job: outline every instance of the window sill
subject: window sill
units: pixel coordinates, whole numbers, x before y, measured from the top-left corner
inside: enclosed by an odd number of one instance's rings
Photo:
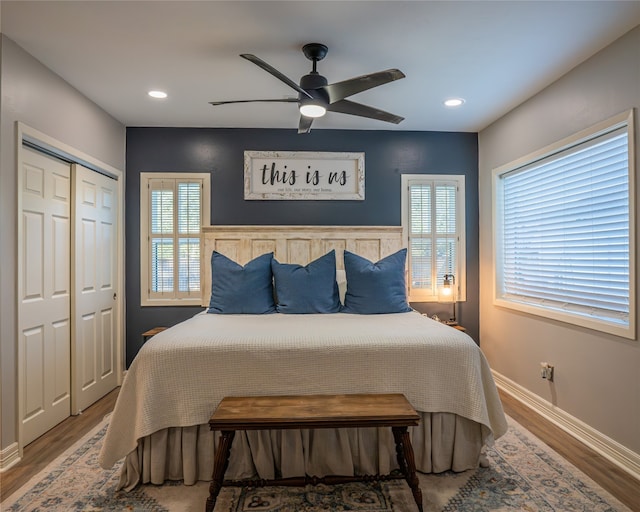
[[[573,325],[633,340],[636,340],[635,325],[635,318],[632,316],[629,320],[629,324],[618,324],[593,317],[561,311],[557,309],[524,303],[501,298],[495,298],[493,302],[494,306],[517,311],[548,319],[554,320]]]
[[[201,299],[141,299],[141,307],[179,307],[183,306],[196,307],[194,306],[201,307]]]

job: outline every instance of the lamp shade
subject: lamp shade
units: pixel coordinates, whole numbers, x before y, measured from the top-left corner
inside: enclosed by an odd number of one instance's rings
[[[443,282],[442,286],[438,289],[438,302],[448,303],[455,302],[455,278],[453,274],[445,274],[443,278]]]

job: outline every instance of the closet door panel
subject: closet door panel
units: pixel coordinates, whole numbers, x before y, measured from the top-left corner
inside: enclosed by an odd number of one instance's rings
[[[32,420],[38,416],[42,416],[45,412],[46,407],[44,379],[45,372],[44,365],[45,350],[44,339],[44,326],[37,326],[25,330],[22,337],[22,341],[25,353],[25,358],[24,362],[25,368],[26,384],[24,387],[24,419],[28,421]]]
[[[70,303],[71,169],[68,163],[24,147],[19,178],[19,203],[18,286],[19,366],[20,392],[19,403],[23,445],[27,444],[69,416],[71,397],[70,336],[71,310]]]
[[[78,165],[73,165],[75,206],[74,213],[75,231],[73,253],[73,299],[72,310],[77,323],[71,339],[75,359],[81,365],[75,378],[73,410],[79,412],[116,387],[117,383],[117,287],[116,283],[117,245],[116,231],[117,221],[117,181]]]
[[[71,328],[69,320],[62,320],[62,321],[52,323],[54,352],[55,363],[53,366],[54,373],[52,377],[53,391],[53,403],[56,404],[62,401],[68,400],[70,389],[70,373],[69,369],[70,361],[70,350]]]

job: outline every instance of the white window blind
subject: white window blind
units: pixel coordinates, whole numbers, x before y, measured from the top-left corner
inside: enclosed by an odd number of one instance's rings
[[[629,325],[630,287],[629,160],[627,126],[580,143],[546,158],[500,176],[501,219],[497,219],[500,237],[498,247],[501,264],[498,274],[498,297],[504,300],[518,302],[620,325]]]
[[[178,206],[177,210],[178,216],[178,292],[200,292],[200,244],[201,216],[201,197],[202,182],[178,182]]]
[[[155,293],[172,293],[174,288],[174,215],[175,207],[173,181],[153,180],[149,185],[149,191],[151,198],[151,291]]]
[[[143,304],[162,303],[198,303],[200,296],[200,255],[201,227],[203,220],[203,212],[208,210],[208,176],[200,178],[192,175],[183,176],[179,173],[159,175],[152,173],[143,173],[144,186],[146,187],[146,200],[147,216],[141,215],[141,224],[146,224],[148,248],[146,255],[147,271],[147,282],[143,284]]]
[[[460,257],[460,248],[463,242],[464,224],[463,204],[464,200],[464,184],[463,177],[435,177],[428,175],[404,175],[402,188],[406,190],[406,199],[403,203],[403,221],[408,249],[408,289],[410,300],[417,301],[430,301],[437,300],[438,288],[442,286],[444,274],[454,274],[458,287],[458,298],[463,299],[459,284],[465,281],[463,274],[464,264]]]

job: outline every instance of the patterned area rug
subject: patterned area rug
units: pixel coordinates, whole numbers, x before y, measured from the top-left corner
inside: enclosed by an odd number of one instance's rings
[[[509,419],[510,430],[486,452],[491,466],[461,473],[447,473],[436,475],[419,475],[426,512],[472,512],[495,511],[560,512],[572,511],[599,512],[621,512],[630,510],[569,463],[568,463],[513,420]],[[1,511],[100,511],[173,512],[202,511],[208,494],[208,483],[201,482],[193,486],[171,483],[161,486],[139,486],[131,492],[115,491],[120,469],[119,465],[110,470],[99,469],[97,458],[106,427],[105,421],[0,505]],[[333,486],[320,485],[303,488],[278,487],[241,489],[223,488],[216,504],[215,512],[413,512],[417,509],[407,485],[402,480],[389,483],[375,484],[356,483]]]

